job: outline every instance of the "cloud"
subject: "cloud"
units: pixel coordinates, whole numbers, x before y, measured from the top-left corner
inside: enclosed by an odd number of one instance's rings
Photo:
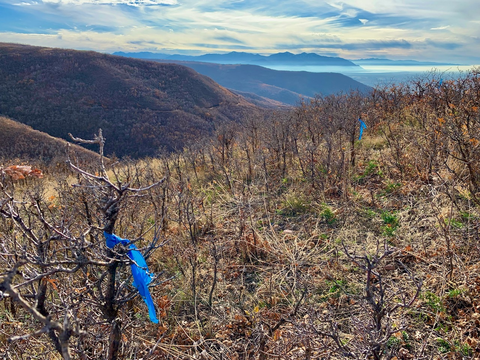
[[[291,50],[299,50],[305,48],[315,49],[320,50],[328,49],[349,50],[361,50],[365,51],[369,50],[390,49],[396,48],[401,49],[411,49],[413,45],[409,42],[405,40],[388,40],[384,41],[380,40],[360,40],[357,42],[349,42],[349,43],[340,41],[336,43],[328,42],[315,42],[307,44],[306,43],[293,45],[289,45],[285,44],[280,46],[283,48],[287,48]]]
[[[454,42],[443,41],[439,41],[428,39],[425,42],[426,45],[433,46],[433,47],[448,50],[453,50],[458,49],[462,47],[462,44]]]
[[[140,6],[164,5],[169,5],[169,6],[178,4],[177,0],[43,0],[43,3],[48,4],[78,5],[92,4],[95,5],[117,5]]]
[[[351,18],[356,18],[359,12],[357,9],[353,8],[349,8],[342,11],[340,15],[343,16]]]
[[[364,25],[365,25],[370,21],[368,19],[357,19]]]
[[[450,28],[450,25],[446,25],[448,26],[444,26],[432,28],[429,30],[444,30]]]
[[[339,10],[343,10],[343,3],[339,2],[338,3],[336,2],[327,2],[327,4],[334,8]]]
[[[229,45],[228,48],[224,45],[208,43],[195,43],[194,46],[200,48],[208,49],[213,50],[219,50],[222,52],[229,52],[233,50],[252,50],[252,46],[236,45]]]
[[[221,36],[213,38],[218,41],[234,44],[245,44],[244,42],[235,38],[227,36]]]
[[[412,49],[412,43],[403,39],[397,40],[375,40],[363,41],[356,43],[352,43],[342,44],[342,48],[350,50],[367,50],[390,49],[394,48],[401,49]]]
[[[154,41],[147,41],[137,40],[135,41],[130,41],[127,43],[134,45],[148,46],[151,47],[152,45],[156,47],[161,46],[162,44],[162,43]]]

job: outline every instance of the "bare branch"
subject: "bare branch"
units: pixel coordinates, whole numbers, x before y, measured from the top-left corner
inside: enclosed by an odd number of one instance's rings
[[[103,176],[108,179],[108,175],[105,168],[104,159],[104,147],[106,139],[103,137],[103,133],[101,128],[100,127],[98,134],[99,135],[94,135],[94,139],[92,140],[85,140],[80,138],[74,137],[70,132],[69,135],[73,141],[85,144],[98,144],[99,146],[99,151],[101,163],[101,168]]]

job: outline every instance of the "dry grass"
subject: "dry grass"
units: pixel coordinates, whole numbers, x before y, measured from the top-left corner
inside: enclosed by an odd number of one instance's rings
[[[394,138],[380,131],[376,133],[367,133],[362,143],[356,145],[356,165],[347,167],[345,144],[341,144],[328,172],[322,166],[326,147],[318,146],[314,179],[306,172],[308,144],[300,144],[300,155],[289,153],[284,160],[266,147],[257,146],[252,169],[243,146],[236,143],[222,153],[221,144],[156,159],[116,165],[116,173],[141,184],[167,175],[166,187],[155,189],[145,197],[126,200],[115,231],[125,237],[151,239],[153,235],[147,224],[162,224],[162,236],[169,241],[148,259],[150,269],[171,280],[151,289],[160,321],[160,325],[150,324],[144,303],[136,299],[118,315],[123,320],[121,357],[127,359],[473,359],[480,358],[480,248],[479,243],[480,211],[473,199],[468,181],[441,168],[432,177],[424,176],[420,151],[413,153],[396,151],[417,146],[409,137]],[[55,355],[44,335],[28,341],[5,342],[10,336],[30,333],[39,327],[20,309],[13,311],[8,301],[3,300],[0,350],[11,358],[47,358]],[[91,352],[76,355],[86,359],[104,357],[109,324],[94,324],[88,329],[92,336],[84,340]],[[43,189],[56,189],[59,198],[68,191],[46,177]],[[166,208],[163,219],[153,217],[163,203]],[[0,237],[7,239],[8,229],[5,222]],[[75,192],[71,192],[71,206],[75,207]],[[78,224],[86,223],[78,211]]]
[[[266,196],[261,186],[253,185],[245,188],[241,181],[232,180],[239,186],[230,191],[220,181],[208,182],[209,172],[201,172],[199,182],[190,184],[187,197],[195,203],[196,231],[194,244],[187,224],[175,214],[179,194],[171,193],[169,220],[163,234],[171,241],[149,260],[151,270],[176,276],[173,280],[153,290],[161,320],[159,327],[148,323],[143,303],[137,301],[123,316],[136,316],[138,325],[124,329],[124,353],[126,358],[141,358],[150,352],[153,358],[223,358],[234,359],[258,357],[260,349],[269,358],[324,358],[334,346],[329,340],[312,332],[312,328],[323,329],[333,318],[339,328],[338,334],[346,344],[352,344],[362,330],[359,325],[368,321],[369,311],[364,299],[365,273],[346,256],[345,249],[352,253],[374,256],[378,245],[386,244],[393,251],[379,266],[379,271],[390,293],[413,295],[414,287],[409,274],[424,282],[421,293],[412,306],[397,313],[389,321],[401,330],[388,340],[388,349],[406,359],[424,356],[459,358],[472,357],[477,350],[478,334],[476,322],[480,316],[478,261],[478,209],[466,199],[461,201],[463,212],[452,208],[451,201],[433,186],[408,182],[396,187],[388,186],[398,180],[374,174],[370,180],[356,185],[348,201],[332,198],[328,200],[296,181],[284,186],[280,194]],[[14,316],[10,311],[8,300],[3,300],[3,323],[0,335],[4,343],[10,336],[28,333],[36,324],[19,310]],[[18,341],[2,347],[12,357],[58,358],[54,353],[42,353],[42,348],[49,349],[48,340],[43,336],[27,342]],[[218,273],[211,307],[207,304],[214,277],[214,246],[217,253]],[[389,229],[383,214],[389,214],[399,223],[396,229]],[[44,181],[46,197],[56,190],[48,177]],[[181,182],[173,173],[170,180],[171,189],[178,189]],[[445,236],[451,236],[455,248],[448,254]],[[440,221],[450,221],[447,235],[441,232]],[[454,268],[450,274],[448,263],[451,256]],[[331,358],[342,358],[341,354],[331,353]],[[399,297],[388,300],[395,304]],[[196,268],[193,280],[192,263]],[[195,296],[191,293],[194,280]],[[287,321],[271,332],[283,320]]]

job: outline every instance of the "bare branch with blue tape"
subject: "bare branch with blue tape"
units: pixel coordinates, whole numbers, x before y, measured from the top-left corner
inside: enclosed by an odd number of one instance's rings
[[[148,288],[148,286],[151,282],[153,278],[153,274],[149,272],[147,264],[143,256],[134,244],[131,244],[130,240],[120,238],[116,235],[103,232],[106,239],[106,246],[112,249],[118,244],[126,245],[130,244],[128,254],[127,252],[128,257],[132,260],[131,269],[134,280],[132,284],[139,292],[141,296],[148,308],[150,320],[155,323],[158,323],[154,303]]]

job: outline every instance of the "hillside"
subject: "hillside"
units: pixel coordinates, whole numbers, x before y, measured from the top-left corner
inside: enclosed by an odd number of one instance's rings
[[[292,105],[298,103],[299,99],[303,97],[313,97],[317,94],[327,95],[354,90],[359,90],[362,92],[369,92],[371,88],[347,76],[337,73],[316,73],[301,71],[282,71],[274,70],[254,65],[230,65],[195,62],[192,61],[188,62],[176,62],[189,67],[200,73],[209,77],[223,86],[232,89],[240,91],[253,93],[257,95]],[[155,60],[161,62],[171,62],[171,60]]]
[[[138,156],[155,155],[160,148],[168,150],[183,147],[188,141],[211,133],[217,125],[227,121],[238,121],[244,114],[260,110],[240,96],[220,86],[210,79],[184,66],[173,64],[163,64],[91,52],[37,47],[0,43],[0,115],[8,116],[53,136],[65,138],[69,132],[81,137],[90,138],[101,126],[108,141],[105,149],[107,154]]]
[[[33,129],[29,126],[22,124],[10,119],[0,116],[0,157],[6,161],[16,159],[39,162],[50,162],[55,159],[61,161],[65,161],[67,157],[67,141],[53,137],[47,134]],[[79,159],[88,162],[98,161],[98,154],[75,144],[70,144],[69,152],[72,158]]]
[[[168,156],[128,161],[122,159],[97,172],[100,163],[73,169],[39,168],[47,174],[25,186],[6,176],[0,177],[0,257],[2,302],[0,306],[0,352],[12,359],[56,357],[71,350],[72,358],[99,359],[289,359],[463,360],[480,359],[480,76],[476,70],[454,81],[431,78],[376,89],[370,94],[350,93],[323,97],[268,117],[248,117],[242,126],[218,129],[209,142],[200,142]],[[134,241],[156,279],[150,283],[151,305],[145,304],[132,283],[130,256],[121,245],[111,250],[105,231]],[[359,141],[359,115],[367,126]],[[61,347],[57,339],[67,333]]]
[[[266,97],[260,96],[252,92],[247,92],[238,90],[230,89],[234,92],[242,96],[250,102],[258,106],[265,108],[274,109],[287,108],[291,107],[286,103],[282,102],[271,99]]]
[[[209,142],[198,143],[169,156],[108,164],[102,176],[86,171],[41,168],[47,175],[42,179],[31,179],[34,186],[23,186],[6,177],[0,177],[0,268],[4,269],[0,281],[4,304],[0,306],[0,352],[12,359],[52,357],[71,349],[72,359],[84,354],[87,360],[115,358],[120,359],[287,359],[463,360],[480,359],[480,78],[475,70],[456,80],[433,78],[378,89],[368,95],[352,93],[324,97],[266,118],[249,117],[241,126],[218,129]],[[131,264],[123,247],[109,248],[103,232],[108,229],[124,239],[133,239],[155,277],[149,287],[157,317],[152,315],[132,283]],[[358,115],[368,125],[360,141]],[[57,339],[66,332],[70,334],[59,347]],[[40,333],[50,326],[55,326],[48,335]]]

